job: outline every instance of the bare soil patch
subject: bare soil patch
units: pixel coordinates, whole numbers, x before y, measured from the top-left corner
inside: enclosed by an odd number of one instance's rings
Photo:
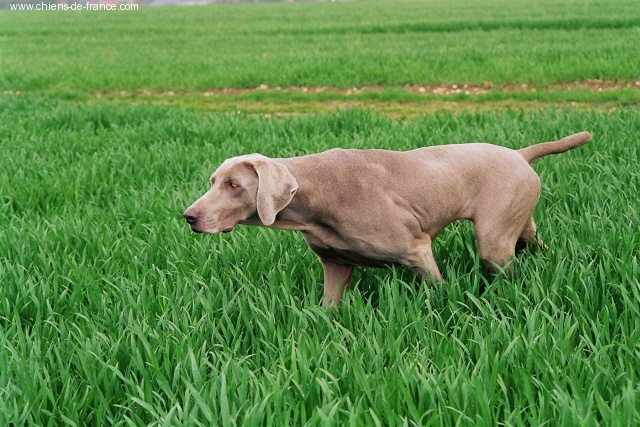
[[[471,95],[479,95],[494,91],[499,92],[517,92],[515,93],[561,90],[584,90],[601,92],[610,90],[631,89],[640,90],[640,80],[632,82],[598,80],[598,79],[555,84],[539,87],[527,83],[503,85],[495,85],[489,81],[479,84],[468,83],[462,84],[442,84],[432,85],[410,84],[403,86],[404,91],[417,94],[448,95],[462,94]],[[137,89],[133,91],[124,90],[120,91],[95,91],[90,94],[95,97],[108,96],[128,96],[133,95],[158,97],[191,94],[208,97],[215,96],[229,96],[256,93],[298,93],[309,94],[328,93],[340,95],[354,95],[368,93],[379,93],[390,88],[378,85],[369,85],[357,87],[343,88],[328,86],[294,86],[290,87],[270,86],[263,84],[252,88],[232,88],[210,89],[199,91],[164,91],[149,89]]]

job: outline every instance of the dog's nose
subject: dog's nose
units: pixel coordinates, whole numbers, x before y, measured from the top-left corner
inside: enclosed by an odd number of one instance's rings
[[[193,212],[188,210],[184,212],[183,216],[187,222],[188,224],[192,225],[197,222],[198,216]]]

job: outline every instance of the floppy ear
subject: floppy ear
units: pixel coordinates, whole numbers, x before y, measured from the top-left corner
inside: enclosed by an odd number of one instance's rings
[[[262,223],[267,226],[272,225],[275,221],[276,215],[289,204],[295,193],[298,187],[297,181],[289,171],[287,167],[269,159],[261,159],[253,163],[253,167],[258,176],[257,205],[257,211]]]

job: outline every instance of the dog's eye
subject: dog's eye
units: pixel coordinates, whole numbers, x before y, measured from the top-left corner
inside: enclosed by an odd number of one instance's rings
[[[230,180],[227,184],[228,187],[233,188],[238,188],[239,186],[239,184],[235,182],[231,181]]]

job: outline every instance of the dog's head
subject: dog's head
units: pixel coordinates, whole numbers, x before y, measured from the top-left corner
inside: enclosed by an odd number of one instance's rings
[[[285,166],[259,154],[251,154],[228,159],[222,163],[210,178],[211,189],[184,211],[184,217],[193,231],[204,233],[230,232],[240,222],[257,214],[263,225],[268,226],[274,224],[276,215],[289,204],[298,187],[296,180]]]

